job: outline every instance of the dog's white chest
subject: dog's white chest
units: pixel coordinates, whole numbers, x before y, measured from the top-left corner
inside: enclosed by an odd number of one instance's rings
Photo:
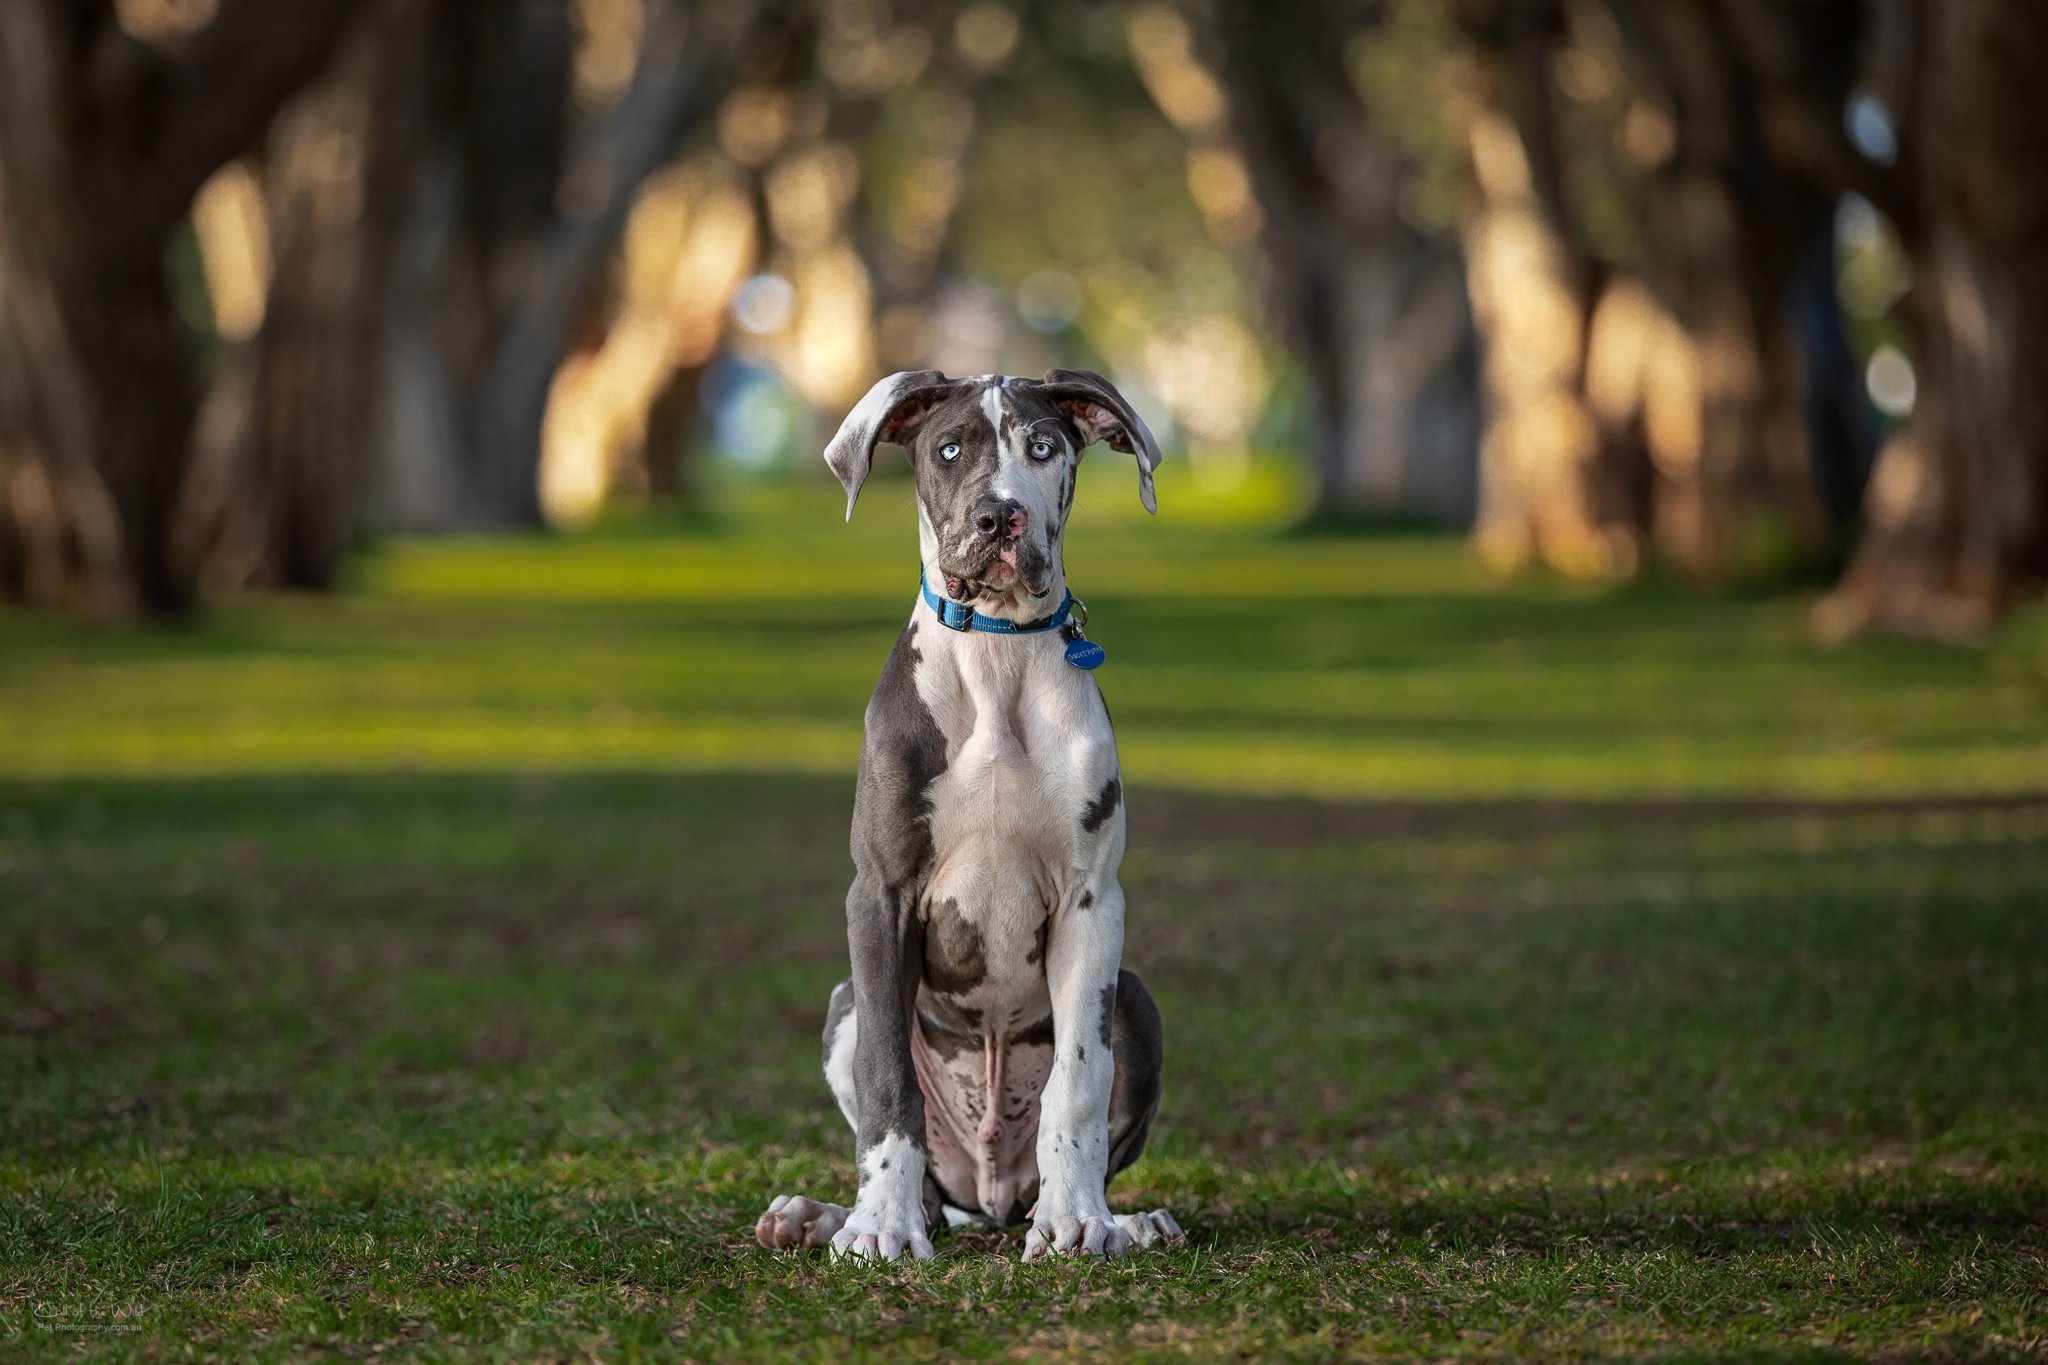
[[[929,790],[933,858],[927,898],[935,905],[950,899],[984,931],[1011,941],[989,944],[991,961],[1010,958],[1002,949],[1037,938],[1042,923],[1100,862],[1104,830],[1086,825],[1087,805],[1116,770],[1116,752],[1106,712],[1090,676],[1065,664],[1057,637],[1028,640],[978,634],[961,635],[928,625],[920,630],[919,646],[928,649],[918,674],[919,690],[945,741],[948,762]]]

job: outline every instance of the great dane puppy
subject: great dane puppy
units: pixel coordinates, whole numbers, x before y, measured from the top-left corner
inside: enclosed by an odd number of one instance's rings
[[[851,1210],[792,1194],[776,1198],[756,1226],[761,1245],[869,1259],[930,1258],[936,1223],[1030,1221],[1023,1259],[1057,1252],[1117,1256],[1182,1234],[1166,1211],[1112,1215],[1105,1185],[1141,1153],[1160,1093],[1162,1045],[1158,1012],[1139,977],[1121,969],[1125,902],[1117,877],[1126,833],[1112,724],[1092,672],[1103,653],[1080,634],[1085,614],[1068,596],[1061,551],[1083,448],[1101,441],[1136,457],[1143,505],[1156,511],[1152,472],[1161,455],[1144,422],[1105,378],[1059,369],[1039,380],[992,376],[956,380],[926,369],[880,381],[847,416],[824,456],[847,490],[849,519],[879,442],[904,446],[914,466],[922,572],[918,600],[887,661],[868,709],[851,832],[856,875],[846,901],[852,976],[832,991],[824,1031],[825,1078],[855,1134],[859,1193]]]

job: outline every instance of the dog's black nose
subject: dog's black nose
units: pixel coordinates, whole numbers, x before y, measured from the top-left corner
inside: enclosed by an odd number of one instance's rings
[[[1023,506],[1014,500],[990,496],[984,498],[976,505],[973,521],[976,530],[983,538],[992,539],[1004,536],[1011,538],[1022,536],[1027,520]]]

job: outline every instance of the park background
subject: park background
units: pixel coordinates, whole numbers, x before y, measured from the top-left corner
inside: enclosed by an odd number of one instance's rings
[[[2048,268],[2048,166],[2038,153],[2048,9],[2016,0],[1190,0],[1162,3],[833,0],[21,0],[0,6],[0,1344],[9,1356],[1050,1356],[2030,1356],[2048,1337]],[[817,1029],[844,962],[845,841],[863,704],[915,591],[911,485],[889,450],[849,526],[818,452],[848,406],[882,373],[930,365],[957,374],[1088,366],[1114,378],[1168,449],[1150,519],[1125,456],[1088,455],[1067,558],[1101,644],[1130,797],[1129,950],[1167,1021],[1166,1095],[1151,1147],[1111,1202],[1173,1209],[1191,1242],[1124,1265],[1020,1265],[1018,1238],[957,1231],[930,1265],[850,1269],[755,1250],[751,1222],[775,1193],[851,1198],[850,1141],[819,1076]]]

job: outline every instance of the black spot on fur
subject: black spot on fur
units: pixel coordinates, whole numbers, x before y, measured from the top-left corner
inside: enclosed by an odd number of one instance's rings
[[[1014,1042],[1020,1045],[1053,1046],[1055,1040],[1053,1016],[1048,1013],[1044,1018],[1011,1035]]]
[[[1117,808],[1121,799],[1120,780],[1113,774],[1107,781],[1098,797],[1085,810],[1081,819],[1082,830],[1091,833],[1096,832]]]
[[[1043,961],[1046,951],[1050,922],[1049,918],[1042,920],[1037,932],[1035,946],[1026,953],[1026,964],[1037,965]]]
[[[1114,980],[1103,988],[1100,1004],[1100,1038],[1104,1046],[1112,1046],[1113,1031],[1118,987]]]
[[[980,931],[960,914],[956,900],[948,900],[930,907],[925,938],[924,982],[934,990],[943,994],[964,995],[982,983],[987,974],[984,944]]]
[[[1091,907],[1094,902],[1094,897],[1092,891],[1084,891],[1082,894],[1078,903],[1080,908],[1085,909]]]
[[[984,1015],[981,1009],[964,1005],[953,999],[927,990],[920,993],[918,1000],[919,1015],[926,1023],[935,1028],[973,1034],[980,1029]]]
[[[964,1052],[978,1052],[983,1046],[981,1036],[983,1011],[964,1005],[926,989],[919,994],[916,1006],[916,1027],[929,1050],[943,1058],[950,1059]]]

